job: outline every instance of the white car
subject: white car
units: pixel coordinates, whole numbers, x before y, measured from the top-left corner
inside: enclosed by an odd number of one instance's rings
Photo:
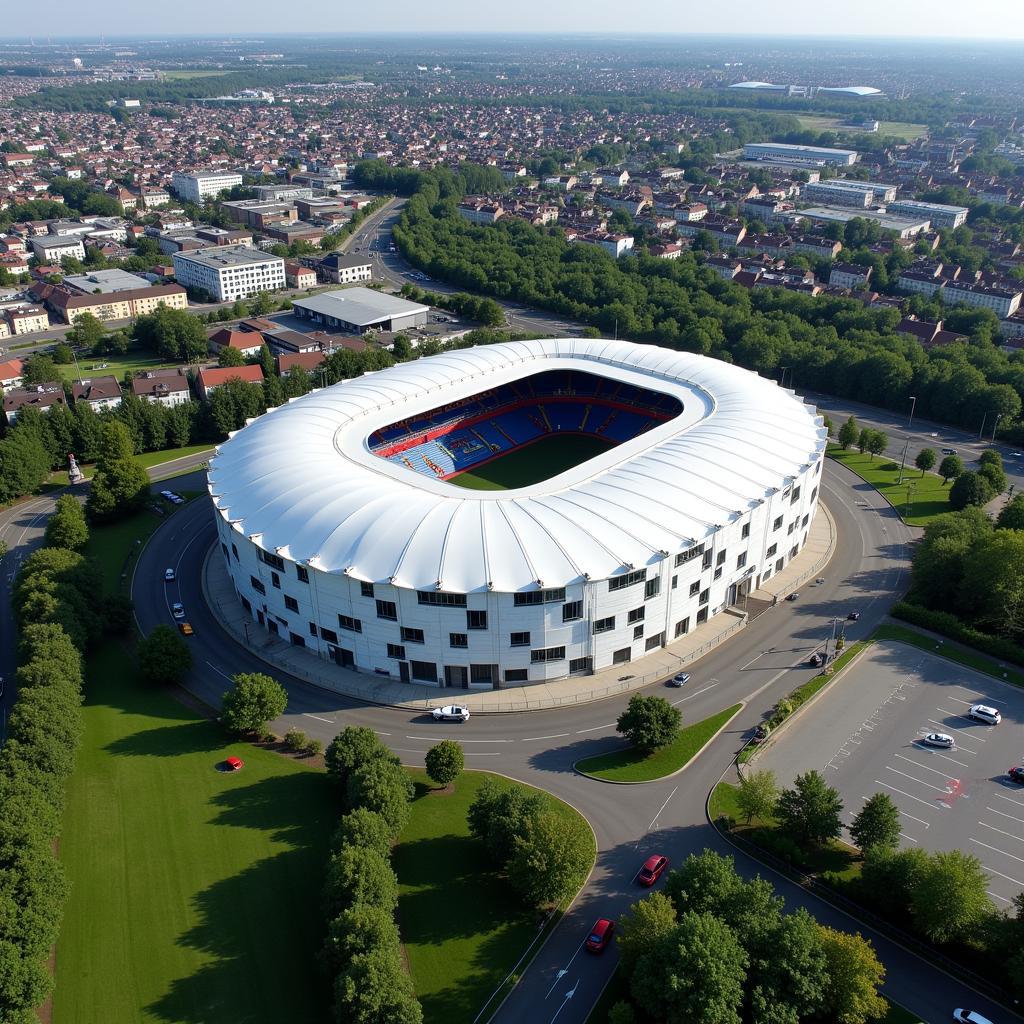
[[[185,611],[183,605],[176,601],[172,606],[172,614],[175,619],[182,620],[185,618]]]
[[[953,1011],[953,1020],[959,1024],[994,1024],[990,1019],[974,1011],[958,1008]]]
[[[164,577],[165,581],[174,581],[176,578],[176,573],[174,567],[170,567],[165,570]]]
[[[432,716],[435,721],[451,721],[464,722],[468,720],[470,716],[469,710],[466,706],[453,705],[440,707],[432,709]]]
[[[920,738],[920,742],[930,746],[948,749],[954,748],[955,742],[953,737],[947,734],[939,733],[929,733]]]
[[[672,677],[669,683],[670,686],[675,687],[681,687],[689,681],[690,675],[685,672],[680,672]]]
[[[177,505],[184,503],[184,498],[178,494],[172,491],[169,491],[166,496],[173,503]]]
[[[996,709],[986,705],[981,704],[971,705],[968,715],[972,718],[989,725],[998,725],[1001,721],[1001,713]]]
[[[170,500],[172,493],[171,491],[165,489],[160,491],[161,496],[166,499]]]

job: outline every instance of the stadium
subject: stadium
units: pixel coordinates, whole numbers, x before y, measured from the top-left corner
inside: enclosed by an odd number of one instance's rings
[[[484,688],[537,683],[625,664],[675,641],[740,601],[800,552],[816,509],[827,432],[813,409],[772,382],[721,361],[630,342],[571,338],[514,342],[458,350],[403,364],[313,392],[251,422],[217,449],[208,478],[223,557],[241,603],[258,626],[345,668],[423,684]]]

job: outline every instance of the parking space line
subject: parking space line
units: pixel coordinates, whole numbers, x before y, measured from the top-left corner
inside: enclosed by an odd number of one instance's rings
[[[998,876],[1020,886],[1024,886],[1024,883],[1016,879],[1006,875],[988,866],[983,864],[983,868],[990,873]]]
[[[1024,802],[1013,799],[1002,794],[995,794],[995,798],[1001,799],[1014,804],[1018,806],[1024,807]]]
[[[925,770],[931,771],[952,781],[956,781],[955,778],[940,770],[928,767],[898,753],[894,756],[917,766]]]
[[[992,897],[1005,903],[1011,903],[1012,901],[990,890],[987,890],[987,894]]]
[[[957,727],[948,725],[945,723],[929,718],[928,722],[941,728],[950,730],[959,733],[965,731],[964,729]],[[976,753],[978,752],[963,747],[958,744],[957,749],[962,750],[967,753]],[[972,736],[972,740],[979,738],[975,736]],[[983,738],[980,742],[986,742]]]
[[[962,767],[969,767],[966,763],[957,760],[946,755],[939,754],[932,748],[926,745],[919,739],[914,741],[913,746],[918,749],[924,752],[928,752],[930,755],[940,757]],[[957,747],[956,749],[961,749]]]
[[[1001,854],[1024,864],[1024,858],[1014,855],[995,847],[993,847],[978,840],[973,837],[970,837],[970,841],[985,848]]]
[[[970,717],[959,712],[952,712],[940,707],[936,707],[937,710],[947,715],[955,717],[963,718],[970,722],[974,721]],[[962,727],[951,726],[945,723],[934,722],[937,724],[958,731],[967,731]],[[972,734],[972,738],[982,743],[987,742],[985,739]],[[935,721],[930,719],[928,721]]]
[[[899,832],[899,835],[905,839],[915,844],[919,844],[919,840],[916,839],[902,832]]]
[[[979,820],[978,824],[989,829],[997,832],[1003,835],[1021,842],[1024,842],[1024,838],[1022,838],[1013,834],[997,828]]]
[[[880,785],[884,787],[925,805],[931,808],[939,807],[943,807],[948,810],[948,805],[938,804],[922,799],[910,794],[880,780],[875,780],[876,784]]]
[[[1000,816],[1006,817],[1018,822],[1024,824],[1024,819],[999,811],[992,807],[988,807],[985,809]]]
[[[947,796],[949,792],[948,788],[939,787],[929,783],[917,779],[913,776],[887,765],[885,769],[890,770],[899,775],[924,786],[932,789]]]

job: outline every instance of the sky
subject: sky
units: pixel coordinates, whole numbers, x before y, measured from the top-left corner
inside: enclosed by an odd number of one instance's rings
[[[1019,0],[860,0],[850,4],[831,2],[771,3],[760,0],[732,0],[721,5],[702,0],[637,0],[627,5],[605,0],[520,0],[486,3],[475,0],[391,0],[377,5],[343,0],[303,0],[295,5],[277,0],[177,0],[172,3],[141,3],[136,0],[51,0],[41,18],[40,8],[27,0],[4,0],[4,36],[62,37],[107,32],[110,36],[255,34],[281,32],[437,32],[457,35],[469,32],[614,33],[636,34],[645,32],[801,36],[861,36],[999,40],[1024,39],[1024,4]]]

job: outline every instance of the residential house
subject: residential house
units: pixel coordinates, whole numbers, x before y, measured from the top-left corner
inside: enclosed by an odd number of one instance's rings
[[[197,388],[199,395],[203,400],[207,400],[216,389],[232,380],[238,380],[248,383],[261,384],[265,378],[260,364],[237,367],[204,367],[199,370],[197,376]]]
[[[131,382],[132,393],[141,400],[166,407],[174,407],[191,401],[191,395],[188,375],[184,368],[141,371],[134,376]]]
[[[229,348],[234,349],[246,358],[258,355],[263,343],[262,335],[228,327],[221,327],[212,332],[208,338],[209,345],[212,352],[218,354],[223,350]]]
[[[14,423],[23,408],[36,408],[43,413],[47,413],[52,407],[60,405],[66,407],[67,403],[63,384],[58,382],[47,382],[34,387],[24,388],[12,388],[4,391],[3,402],[3,409],[9,425]]]
[[[4,362],[0,362],[0,389],[7,389],[19,387],[22,382],[22,376],[23,364],[20,359],[12,359]]]
[[[75,381],[72,386],[72,396],[76,404],[80,402],[90,406],[94,411],[98,412],[104,409],[114,409],[121,405],[122,395],[120,386],[116,378],[112,375],[100,377]]]
[[[285,260],[285,282],[289,288],[304,289],[315,287],[317,280],[316,272],[311,268],[303,266],[299,262]]]

